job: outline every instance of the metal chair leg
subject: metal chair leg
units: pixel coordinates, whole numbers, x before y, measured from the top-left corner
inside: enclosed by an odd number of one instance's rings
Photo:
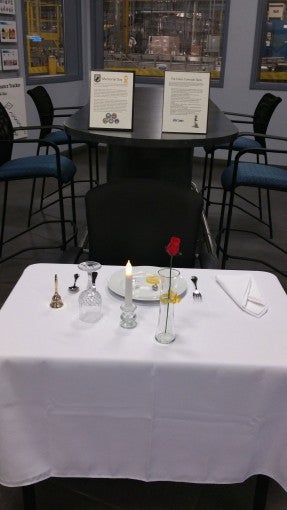
[[[234,198],[234,189],[232,189],[231,193],[230,191],[230,196],[228,208],[227,223],[226,221],[225,233],[223,251],[222,261],[221,268],[225,269],[226,262],[228,257],[228,248],[230,233],[231,222]]]
[[[72,180],[70,184],[71,190],[71,194],[72,212],[73,229],[74,237],[74,246],[78,246],[77,233],[77,227],[76,212],[75,199],[74,184],[74,180]]]
[[[4,195],[3,199],[2,216],[1,226],[0,241],[0,257],[2,256],[2,252],[4,240],[5,221],[6,219],[7,200],[8,190],[8,182],[5,182],[4,187]]]
[[[206,205],[205,212],[207,218],[208,216],[208,211],[210,204],[210,200],[211,188],[213,171],[214,157],[214,150],[212,150],[210,159],[209,170],[208,182],[207,187],[207,192]]]
[[[271,190],[267,189],[267,195],[268,213],[269,231],[270,239],[274,238],[273,237],[273,225],[272,221],[271,206],[271,200],[270,191]]]
[[[262,222],[263,217],[262,204],[262,199],[261,188],[258,188],[258,199],[259,213],[259,217]]]
[[[34,178],[33,180],[31,193],[30,202],[28,217],[27,227],[30,227],[31,223],[31,219],[33,210],[34,197],[35,195],[36,179]]]
[[[40,211],[43,207],[43,205],[45,197],[45,192],[46,178],[44,177],[42,181],[41,197],[40,202]],[[48,155],[49,151],[49,147],[47,146],[45,150],[45,154]]]
[[[208,152],[206,152],[205,156],[204,165],[204,169],[203,173],[201,189],[201,193],[203,197],[205,196],[206,180],[207,171],[208,161]]]
[[[61,249],[65,252],[67,242],[66,239],[65,217],[64,208],[64,203],[62,185],[59,179],[58,182],[58,189],[59,203],[60,217],[61,231],[62,241],[62,245]]]
[[[216,252],[217,258],[219,255],[220,247],[223,230],[224,215],[225,213],[226,199],[227,193],[228,192],[224,191],[223,195],[221,211],[220,218],[218,234],[216,243],[217,245]]]
[[[42,180],[41,196],[40,201],[40,209],[44,208],[43,207],[43,204],[45,196],[45,185],[46,181],[45,176]]]

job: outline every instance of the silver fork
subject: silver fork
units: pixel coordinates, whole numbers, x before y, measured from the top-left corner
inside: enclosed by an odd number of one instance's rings
[[[198,289],[197,288],[197,284],[198,278],[196,276],[192,276],[191,279],[195,287],[195,290],[193,292],[193,297],[194,301],[201,301],[202,299],[202,295]]]

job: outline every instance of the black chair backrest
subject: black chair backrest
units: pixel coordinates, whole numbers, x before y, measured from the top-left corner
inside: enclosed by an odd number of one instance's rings
[[[265,93],[262,97],[258,103],[255,110],[253,117],[253,124],[254,132],[257,133],[266,134],[269,123],[272,116],[275,110],[278,105],[283,99],[270,93]],[[259,137],[255,137],[256,141],[265,147],[266,145],[265,140]]]
[[[1,102],[0,105],[0,141],[6,141],[0,145],[0,165],[1,165],[10,160],[12,155],[13,146],[13,142],[9,143],[5,140],[13,140],[14,136],[13,126],[9,115]]]
[[[37,86],[27,91],[27,92],[34,102],[35,105],[38,112],[39,117],[41,126],[49,126],[53,125],[54,117],[54,109],[52,101],[46,89],[42,86]],[[51,128],[43,128],[40,132],[40,138],[43,139],[51,132]]]
[[[182,255],[174,258],[173,265],[177,267],[193,267],[203,204],[202,197],[192,189],[180,187],[173,184],[158,180],[142,179],[124,179],[120,181],[101,185],[89,191],[86,196],[86,207],[89,243],[89,256],[91,260],[96,260],[104,264],[117,265],[124,265],[130,258],[132,265],[143,265],[168,266],[170,259],[165,250],[171,236],[181,237],[181,249]]]

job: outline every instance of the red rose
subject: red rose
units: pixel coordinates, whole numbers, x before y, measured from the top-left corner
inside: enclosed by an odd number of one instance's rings
[[[177,237],[171,237],[169,242],[166,248],[167,253],[171,256],[176,256],[179,252],[180,247],[181,239]]]

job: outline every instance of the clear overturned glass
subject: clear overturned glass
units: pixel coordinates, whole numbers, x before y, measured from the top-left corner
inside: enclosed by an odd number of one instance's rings
[[[100,263],[92,261],[86,261],[79,264],[79,269],[87,272],[88,280],[88,284],[86,290],[82,291],[79,297],[79,317],[83,322],[90,323],[94,323],[98,321],[101,317],[102,313],[102,299],[100,294],[96,288],[96,282],[98,271],[101,267]]]

